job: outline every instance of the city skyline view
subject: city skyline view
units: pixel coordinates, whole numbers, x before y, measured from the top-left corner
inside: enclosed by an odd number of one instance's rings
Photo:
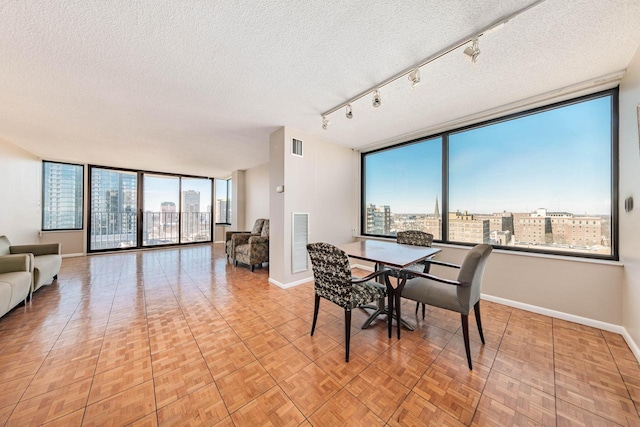
[[[449,135],[449,212],[464,211],[487,214],[501,211],[530,212],[544,207],[550,211],[564,211],[579,215],[611,215],[611,97],[607,96],[583,102]],[[412,144],[365,155],[365,204],[391,205],[397,213],[415,214],[432,213],[436,197],[442,204],[442,139],[437,137]]]

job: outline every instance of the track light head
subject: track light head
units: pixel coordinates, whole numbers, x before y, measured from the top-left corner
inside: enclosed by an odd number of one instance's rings
[[[376,108],[380,106],[382,101],[381,100],[380,94],[378,89],[376,89],[374,93],[372,104],[374,108],[375,107]]]
[[[347,119],[352,119],[353,117],[352,109],[351,104],[347,104],[346,109],[346,114],[345,114]]]
[[[470,57],[471,61],[475,64],[481,52],[478,46],[478,37],[477,37],[472,40],[472,46],[468,46],[464,51],[464,54]]]
[[[329,124],[329,120],[325,117],[327,116],[322,116],[322,120],[323,120],[322,124],[322,128],[325,130],[327,130]]]
[[[421,81],[420,76],[420,72],[419,68],[416,68],[410,72],[408,76],[409,81],[411,82],[412,88],[415,88],[420,82]]]

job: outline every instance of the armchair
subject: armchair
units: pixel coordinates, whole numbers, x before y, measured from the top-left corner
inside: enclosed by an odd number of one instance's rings
[[[345,312],[345,361],[349,362],[351,314],[352,309],[363,307],[371,302],[379,300],[389,295],[389,309],[392,313],[394,300],[388,290],[391,286],[388,277],[389,269],[380,270],[360,279],[352,277],[348,256],[345,252],[334,246],[327,243],[312,243],[307,245],[307,250],[311,259],[314,279],[315,301],[311,336],[313,336],[316,324],[321,296],[326,299],[343,308]],[[391,316],[388,316],[388,336],[391,337],[392,325]],[[383,275],[386,285],[371,280]]]
[[[8,255],[0,256],[0,317],[8,312],[14,307],[24,300],[25,304],[30,292],[32,276],[31,271],[31,257],[27,254],[18,254],[14,255]]]
[[[488,258],[492,250],[491,245],[481,244],[476,246],[468,252],[461,265],[452,264],[434,260],[430,263],[452,268],[456,268],[460,270],[456,280],[445,279],[429,274],[406,269],[401,271],[403,277],[414,277],[410,280],[402,279],[405,283],[401,283],[401,296],[418,302],[460,313],[466,353],[469,369],[472,369],[469,343],[468,316],[473,307],[482,344],[485,343],[482,328],[480,310],[480,300],[481,286],[484,269]],[[400,293],[396,293],[396,314],[400,319]],[[400,333],[400,328],[398,324],[398,338]]]
[[[231,260],[235,260],[235,243],[232,236],[243,234],[258,235],[261,233],[265,219],[257,219],[251,231],[227,231],[225,234],[225,243],[227,258]]]
[[[30,265],[32,275],[31,288],[31,294],[42,286],[51,279],[56,280],[61,267],[62,260],[61,253],[61,248],[59,243],[45,244],[11,245],[9,239],[5,236],[0,236],[0,256],[11,254],[29,254],[32,259]]]
[[[260,235],[237,234],[232,237],[233,245],[235,248],[235,256],[234,263],[236,266],[239,262],[249,266],[253,273],[255,265],[262,265],[262,263],[269,261],[269,220],[265,218]]]

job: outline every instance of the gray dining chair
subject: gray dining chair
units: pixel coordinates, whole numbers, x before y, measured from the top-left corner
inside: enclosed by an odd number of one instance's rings
[[[382,269],[362,278],[353,278],[347,254],[338,248],[328,243],[311,243],[307,245],[307,250],[311,259],[314,279],[315,301],[311,336],[313,336],[316,325],[321,297],[333,302],[344,309],[345,315],[345,361],[349,362],[350,331],[351,323],[351,311],[355,308],[360,308],[374,301],[377,301],[389,295],[389,309],[392,313],[394,300],[388,290],[391,286],[388,277],[388,269]],[[385,285],[371,280],[378,277],[384,277]],[[392,328],[390,316],[388,326],[388,335],[391,339]]]
[[[433,238],[433,234],[418,230],[406,230],[397,232],[397,243],[417,246],[430,247],[432,246]],[[430,269],[430,263],[429,259],[433,258],[433,256],[408,267],[408,269],[419,272],[425,273],[429,273]],[[415,311],[417,316],[421,303],[417,301]],[[425,319],[425,304],[422,304],[422,318]]]
[[[471,249],[465,257],[461,265],[432,260],[431,264],[460,269],[456,280],[445,279],[431,274],[417,272],[412,270],[405,269],[401,271],[403,277],[404,286],[401,290],[401,297],[460,313],[466,353],[469,369],[472,370],[472,364],[469,343],[468,316],[471,310],[474,310],[479,333],[482,343],[485,343],[482,328],[480,309],[480,299],[482,279],[487,260],[492,250],[492,246],[485,244],[480,244]],[[400,293],[396,293],[395,309],[399,320],[401,315],[400,304]],[[400,329],[398,325],[398,338],[400,335]]]

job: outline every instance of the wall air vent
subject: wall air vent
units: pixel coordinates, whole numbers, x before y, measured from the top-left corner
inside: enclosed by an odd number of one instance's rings
[[[296,273],[308,270],[308,259],[306,246],[308,243],[308,236],[309,214],[305,213],[292,213],[292,272],[292,273]]]
[[[303,141],[298,139],[293,138],[292,141],[292,155],[298,156],[301,157],[303,156],[302,145],[303,147]]]

